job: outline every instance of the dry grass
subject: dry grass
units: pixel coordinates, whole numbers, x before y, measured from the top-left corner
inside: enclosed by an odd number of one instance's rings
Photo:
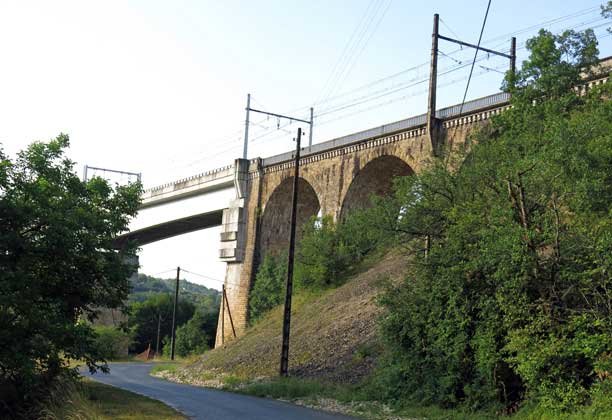
[[[164,420],[183,420],[187,418],[161,402],[127,391],[83,378],[79,383],[64,383],[54,391],[52,396],[43,409],[40,418],[46,420]]]
[[[320,380],[332,383],[350,384],[358,382],[369,374],[374,366],[379,349],[377,323],[380,309],[376,303],[381,283],[386,279],[397,279],[403,276],[406,258],[394,252],[382,257],[373,258],[356,267],[356,272],[346,284],[335,289],[316,294],[310,293],[300,293],[294,298],[291,328],[290,359],[290,376]],[[206,381],[216,378],[224,382],[238,379],[246,381],[258,380],[277,376],[280,352],[282,317],[282,306],[274,309],[250,328],[244,336],[219,348],[206,353],[197,361],[175,371],[181,381],[209,385]]]

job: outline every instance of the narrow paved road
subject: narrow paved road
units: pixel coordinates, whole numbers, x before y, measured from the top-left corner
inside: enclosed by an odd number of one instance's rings
[[[109,365],[111,372],[106,374],[100,372],[90,376],[87,371],[81,370],[82,374],[94,380],[144,395],[162,401],[178,410],[193,419],[254,420],[349,420],[349,417],[319,411],[274,400],[243,395],[200,387],[174,383],[150,376],[149,372],[154,364],[147,363],[119,363]]]

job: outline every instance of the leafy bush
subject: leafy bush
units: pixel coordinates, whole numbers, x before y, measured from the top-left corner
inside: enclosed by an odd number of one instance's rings
[[[131,331],[134,339],[130,351],[140,353],[150,345],[152,349],[156,349],[158,337],[160,345],[160,352],[163,352],[164,337],[170,337],[172,329],[172,320],[174,296],[172,296],[168,293],[160,293],[149,297],[148,299],[142,302],[133,302],[130,307],[130,319]],[[179,298],[179,302],[177,307],[176,322],[177,327],[181,326],[191,319],[195,311],[195,305],[191,302]],[[158,335],[158,325],[159,327],[159,338]]]
[[[198,308],[191,319],[185,324],[177,328],[176,333],[176,345],[175,350],[177,355],[184,357],[193,354],[200,354],[207,350],[213,346],[216,333],[217,322],[218,316],[218,312],[206,312]]]
[[[287,258],[285,253],[278,255],[266,255],[259,267],[254,284],[249,296],[249,318],[252,323],[258,319],[266,312],[281,303],[285,294],[286,270]]]
[[[128,333],[116,327],[110,326],[96,326],[94,329],[96,336],[94,340],[94,344],[100,357],[107,361],[119,359],[127,357],[128,348],[130,343],[130,337]]]
[[[324,216],[321,220],[313,219],[303,227],[303,234],[299,243],[296,257],[294,281],[297,287],[321,289],[342,284],[345,279],[344,274],[373,250],[381,248],[385,242],[385,213],[388,203],[383,204],[379,198],[373,197],[373,201],[380,205],[363,209],[355,210],[339,223],[335,223],[330,216]],[[394,220],[398,215],[397,207],[394,211]]]
[[[592,32],[578,33],[569,31],[558,37],[544,31],[527,43],[532,55],[510,85],[513,107],[492,120],[491,126],[481,131],[461,167],[451,169],[440,161],[419,175],[399,181],[395,200],[403,208],[396,234],[414,254],[409,276],[400,285],[392,286],[381,301],[388,310],[382,324],[390,356],[378,376],[376,389],[386,398],[454,406],[461,404],[473,408],[512,404],[527,397],[551,412],[568,411],[595,400],[594,390],[601,389],[609,380],[612,349],[612,277],[612,228],[610,208],[612,201],[612,108],[610,83],[581,97],[571,88],[579,83],[580,72],[595,59],[596,49]]]
[[[338,283],[340,274],[350,262],[350,258],[348,250],[341,241],[337,226],[330,216],[325,216],[320,221],[314,218],[303,227],[303,233],[298,248],[294,273],[294,281],[297,287],[316,287],[323,288]]]

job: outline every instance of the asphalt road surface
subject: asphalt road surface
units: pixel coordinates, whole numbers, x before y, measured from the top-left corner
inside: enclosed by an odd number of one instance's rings
[[[274,400],[243,395],[206,388],[174,383],[150,376],[149,372],[154,364],[147,363],[119,363],[109,365],[111,372],[107,374],[99,372],[91,376],[86,370],[81,370],[83,375],[97,381],[124,389],[159,400],[174,408],[193,419],[252,420],[350,420],[350,417],[319,411]]]

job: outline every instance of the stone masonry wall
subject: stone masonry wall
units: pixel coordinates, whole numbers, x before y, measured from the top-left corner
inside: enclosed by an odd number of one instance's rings
[[[326,151],[312,156],[303,157],[300,162],[300,177],[315,191],[322,215],[330,215],[337,221],[341,216],[342,206],[353,181],[366,165],[378,157],[391,156],[401,159],[410,169],[406,173],[419,173],[433,161],[433,152],[430,139],[425,127],[421,126],[413,129],[390,135],[364,141],[357,144]],[[248,299],[260,253],[258,247],[265,232],[260,232],[262,216],[270,202],[273,193],[282,183],[293,177],[294,171],[293,162],[286,162],[262,168],[260,159],[251,162],[247,185],[247,195],[244,212],[246,231],[244,258],[242,262],[228,263],[226,279],[226,290],[233,321],[237,336],[243,334],[248,322]],[[503,107],[484,111],[442,122],[441,139],[447,150],[455,152],[463,148],[469,133],[485,124],[491,116],[500,112],[507,107]],[[225,309],[224,326],[224,340],[221,339],[221,316],[217,332],[216,347],[233,339],[228,313]],[[292,203],[288,200],[283,204],[289,207]],[[364,191],[360,191],[361,196],[368,196]],[[303,208],[310,207],[304,203]]]

